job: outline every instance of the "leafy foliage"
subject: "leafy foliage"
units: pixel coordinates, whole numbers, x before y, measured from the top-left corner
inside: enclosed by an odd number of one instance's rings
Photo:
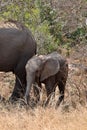
[[[63,47],[67,48],[67,49],[76,44],[79,44],[84,38],[85,40],[85,35],[87,30],[85,26],[83,27],[77,27],[74,31],[65,33],[64,30],[64,26],[63,22],[59,21],[59,17],[60,17],[55,7],[54,9],[49,0],[45,1],[41,0],[19,0],[21,1],[16,0],[10,1],[12,0],[7,1],[7,2],[4,0],[0,2],[0,20],[5,19],[3,20],[11,19],[18,20],[18,21],[23,23],[29,28],[30,28],[34,35],[36,39],[38,46],[38,53],[44,54],[42,53],[48,53],[52,51],[57,50],[59,46],[63,46]]]

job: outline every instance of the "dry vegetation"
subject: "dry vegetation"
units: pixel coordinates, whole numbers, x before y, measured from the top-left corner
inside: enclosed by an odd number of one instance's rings
[[[32,109],[27,109],[27,110],[23,107],[20,106],[20,102],[15,105],[10,104],[8,103],[4,104],[1,98],[0,103],[0,130],[8,130],[6,129],[13,130],[38,130],[87,130],[87,45],[83,46],[81,45],[79,48],[78,46],[71,51],[71,54],[69,58],[68,57],[69,65],[69,74],[66,87],[65,98],[64,102],[56,111],[54,108],[55,103],[57,99],[58,94],[56,90],[56,96],[55,100],[52,100],[49,105],[46,109],[39,105],[36,108]],[[13,73],[6,73],[8,74],[2,73],[0,73],[0,93],[2,97],[5,97],[5,99],[8,99],[13,89],[14,81],[14,75],[11,74]]]
[[[18,107],[16,110],[15,108],[10,110],[11,111],[3,110],[0,112],[1,117],[0,115],[0,130],[8,130],[6,129],[13,130],[20,130],[18,129],[25,130],[30,130],[28,129],[33,130],[87,130],[87,110],[84,108],[80,108],[80,111],[75,110],[75,111],[68,113],[61,113],[61,111],[59,109],[55,111],[53,108],[49,108],[49,109],[47,108],[46,110],[42,108],[38,107],[40,108],[38,108],[34,110],[30,110],[26,112],[26,111],[22,109],[22,110],[20,109],[19,111]]]

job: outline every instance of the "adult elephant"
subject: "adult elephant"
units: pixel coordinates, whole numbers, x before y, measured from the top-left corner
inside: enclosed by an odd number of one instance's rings
[[[39,87],[41,87],[41,83],[44,83],[45,84],[46,92],[47,90],[47,95],[48,99],[45,105],[47,105],[51,96],[49,96],[53,93],[51,92],[55,92],[55,89],[58,84],[60,94],[59,98],[57,102],[56,107],[58,107],[64,98],[64,94],[66,82],[68,75],[68,64],[66,59],[61,56],[61,55],[56,52],[53,52],[53,53],[46,55],[35,56],[30,59],[26,65],[27,85],[26,89],[25,98],[28,104],[29,102],[29,97],[30,99],[29,95],[31,88],[32,84],[37,83]],[[39,95],[39,91],[37,91],[38,96]]]
[[[7,28],[0,28],[0,71],[9,72],[11,71],[12,72],[15,74],[16,78],[14,89],[12,94],[10,98],[10,100],[12,100],[13,101],[19,99],[17,98],[22,98],[24,96],[26,85],[26,75],[25,66],[27,62],[30,58],[36,54],[36,42],[30,31],[24,26],[15,21],[11,21],[15,23],[13,24],[18,24],[16,25],[20,27],[18,28],[11,27]]]

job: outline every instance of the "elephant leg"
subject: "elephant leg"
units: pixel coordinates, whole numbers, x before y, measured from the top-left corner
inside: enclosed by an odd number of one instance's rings
[[[16,101],[20,98],[23,98],[25,93],[26,85],[25,81],[24,83],[21,83],[21,80],[16,77],[16,80],[13,92],[10,98],[11,101]]]
[[[67,81],[61,80],[58,82],[59,91],[60,95],[58,100],[56,104],[56,109],[64,99],[64,94],[66,82]]]
[[[16,77],[15,84],[12,95],[11,94],[10,101],[12,102],[16,101],[20,98],[23,98],[26,90],[26,75],[25,71],[18,71],[16,72],[17,71],[14,72]]]
[[[34,91],[34,95],[36,98],[36,102],[37,104],[40,100],[40,91],[42,87],[41,84],[36,84],[36,82],[33,86]]]
[[[48,105],[51,98],[52,94],[56,93],[55,92],[55,86],[56,85],[52,84],[49,86],[46,85],[45,88],[46,86],[47,95],[47,99],[45,103],[45,107],[46,106]],[[55,95],[53,95],[53,96],[54,96]]]
[[[51,97],[51,93],[48,97],[47,95],[47,99],[45,103],[45,107],[47,107],[49,103]]]
[[[10,98],[12,98],[10,99],[14,101],[20,99],[18,98],[23,98],[26,90],[26,74],[25,67],[26,61],[26,57],[23,58],[22,56],[22,58],[19,62],[19,63],[16,67],[13,72],[15,74],[16,78],[14,89],[12,94]]]

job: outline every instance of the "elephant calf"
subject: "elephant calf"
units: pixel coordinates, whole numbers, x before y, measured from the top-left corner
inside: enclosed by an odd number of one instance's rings
[[[59,90],[60,94],[59,98],[56,104],[56,107],[60,105],[61,102],[64,98],[64,94],[66,82],[68,75],[68,64],[66,59],[61,56],[61,55],[56,52],[53,52],[53,53],[46,55],[42,55],[36,56],[38,55],[33,56],[27,63],[26,65],[27,85],[26,89],[25,98],[28,104],[29,102],[29,93],[31,89],[32,84],[37,83],[39,87],[41,87],[41,83],[44,83],[45,85],[45,86],[47,93],[47,97],[49,98],[52,93],[53,92],[54,92],[57,85],[58,85]]]

